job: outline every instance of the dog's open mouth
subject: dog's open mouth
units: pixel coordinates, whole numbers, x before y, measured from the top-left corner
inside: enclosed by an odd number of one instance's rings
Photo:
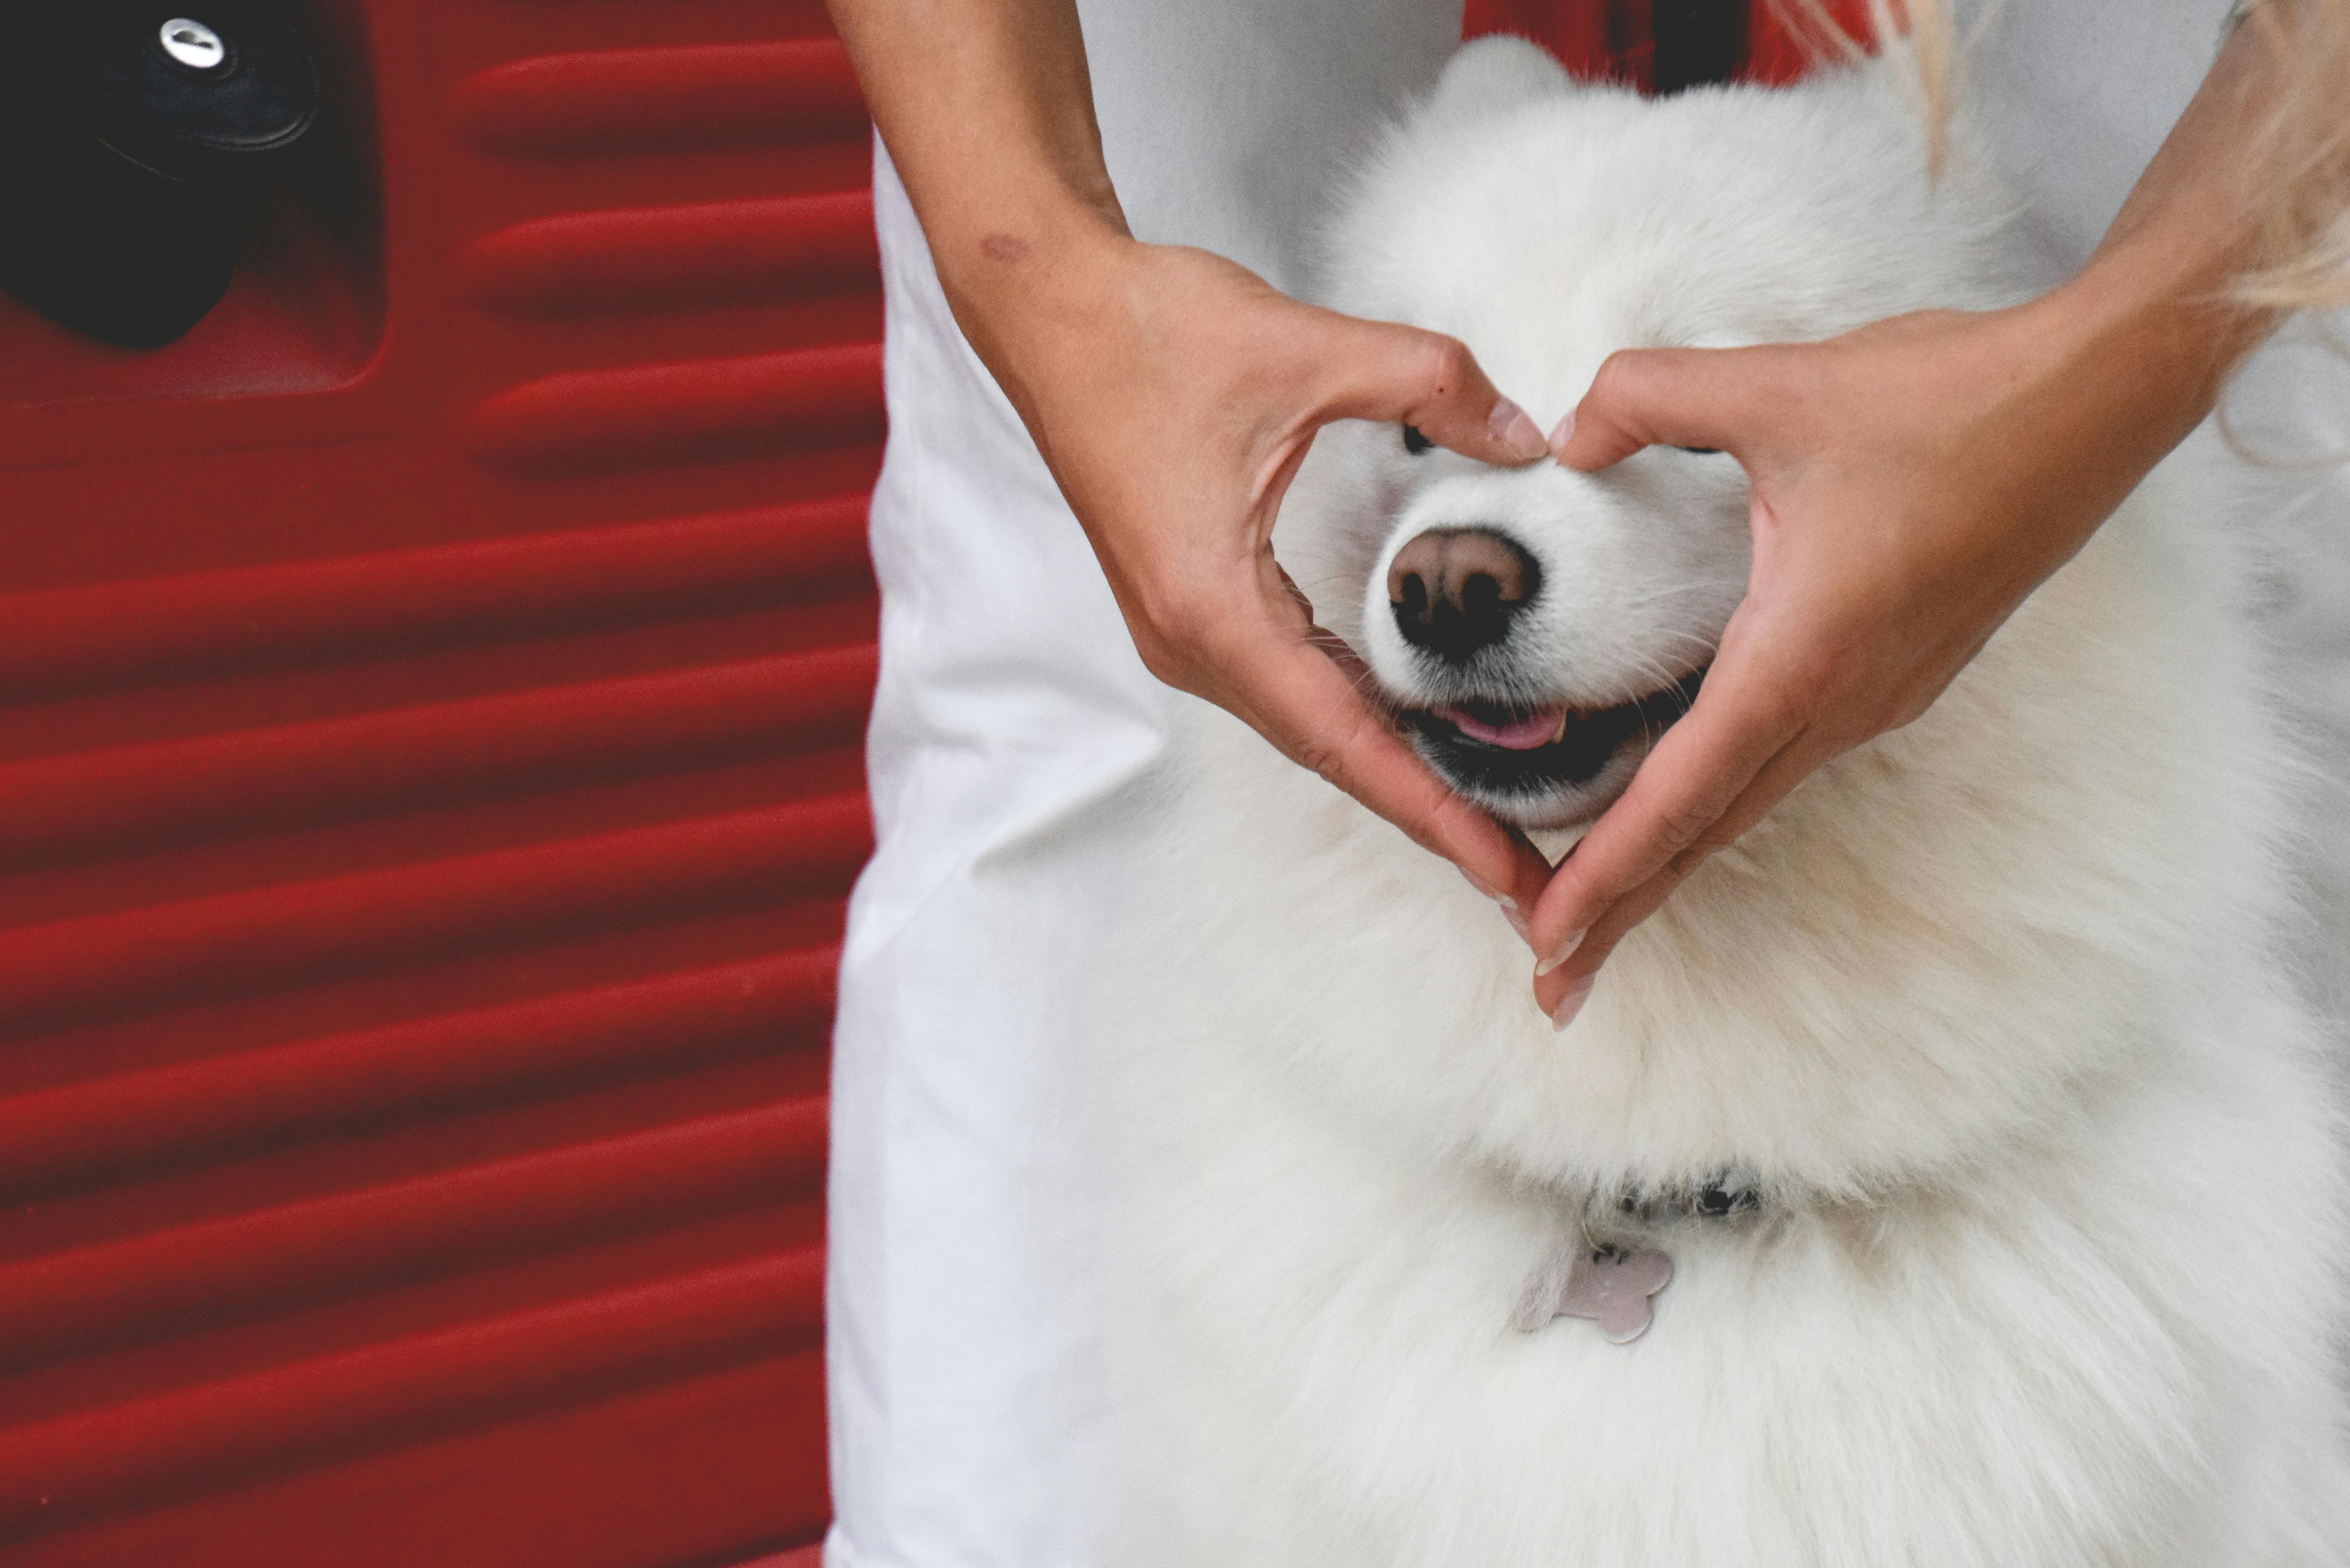
[[[1523,705],[1473,699],[1404,712],[1404,722],[1418,733],[1426,751],[1459,786],[1472,792],[1503,795],[1552,791],[1590,783],[1629,740],[1660,734],[1693,702],[1705,673],[1700,668],[1673,684],[1628,701],[1600,709],[1581,709],[1560,703]]]

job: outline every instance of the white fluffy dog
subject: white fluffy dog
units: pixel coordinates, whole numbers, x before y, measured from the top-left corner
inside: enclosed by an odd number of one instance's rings
[[[1093,1226],[1087,1266],[1105,1280],[1097,1561],[1123,1568],[2335,1568],[2350,1560],[2350,1490],[2334,1334],[2345,1195],[2316,1030],[2277,960],[2290,760],[2262,691],[2247,558],[2197,438],[2016,616],[1924,718],[1823,770],[1621,945],[1574,1025],[1556,1033],[1529,1001],[1530,954],[1455,872],[1215,711],[1187,715],[1180,777],[1133,830],[1149,845],[1125,955],[1097,980],[1104,1019],[1081,1111],[1097,1137],[1056,1211]],[[1919,306],[1991,307],[2018,297],[1999,198],[1960,167],[1930,181],[1916,124],[1882,72],[1829,73],[1793,90],[1706,90],[1659,102],[1571,82],[1529,45],[1472,45],[1370,162],[1333,233],[1330,304],[1455,334],[1538,420],[1557,418],[1617,348],[1814,337]],[[1396,429],[1354,425],[1324,433],[1284,513],[1276,547],[1330,626],[1359,650],[1438,769],[1556,851],[1614,795],[1702,670],[1744,584],[1744,478],[1730,457],[1659,448],[1603,473],[1481,468]]]

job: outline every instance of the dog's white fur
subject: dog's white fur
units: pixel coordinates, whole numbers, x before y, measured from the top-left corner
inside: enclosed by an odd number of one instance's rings
[[[2197,441],[2154,473],[2087,548],[2024,607],[1924,718],[1823,770],[1622,944],[1574,1026],[1556,1034],[1528,1001],[1529,954],[1459,876],[1215,711],[1187,716],[1181,778],[1134,828],[1144,844],[1082,1091],[1088,1166],[1055,1208],[1095,1225],[1086,1266],[1106,1279],[1098,1561],[1126,1568],[2320,1568],[2350,1561],[2350,1494],[2333,1336],[2345,1199],[2316,1032],[2278,962],[2290,762],[2261,689],[2246,552]],[[1790,91],[1702,91],[1659,103],[1570,82],[1527,45],[1475,44],[1372,161],[1333,234],[1332,304],[1455,333],[1540,421],[1563,413],[1615,348],[1817,337],[1902,310],[2010,301],[1999,200],[1963,170],[1932,182],[1908,113],[1876,73],[1832,73]],[[1570,699],[1615,701],[1693,667],[1736,601],[1746,563],[1742,479],[1731,459],[1654,450],[1600,477],[1406,455],[1392,427],[1327,431],[1285,511],[1277,547],[1321,612],[1406,701],[1421,676],[1386,616],[1384,564],[1405,537],[1440,523],[1504,524],[1530,545],[1550,585],[1526,643]],[[1511,1314],[1546,1261],[1619,1187],[1684,1183],[1736,1167],[1764,1183],[1762,1213],[1643,1231],[1678,1266],[1646,1338],[1620,1349],[1574,1319],[1520,1334]],[[1546,817],[1585,816],[1620,785],[1627,762]]]

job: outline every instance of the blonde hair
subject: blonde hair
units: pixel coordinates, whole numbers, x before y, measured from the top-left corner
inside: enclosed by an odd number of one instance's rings
[[[2278,66],[2277,83],[2248,144],[2252,220],[2261,236],[2258,264],[2238,279],[2234,293],[2247,305],[2271,308],[2323,307],[2350,304],[2350,0],[2245,0],[2228,25],[2253,30]],[[1962,56],[1948,0],[1770,0],[1788,27],[1819,52],[1856,57],[1868,47],[1862,40],[1881,40],[1927,127],[1931,157],[1940,166]]]
[[[2284,67],[2282,89],[2267,111],[2256,146],[2262,185],[2255,205],[2271,262],[2240,280],[2239,293],[2248,303],[2278,307],[2350,305],[2350,0],[2270,0],[2238,11],[2240,25],[2252,29]]]

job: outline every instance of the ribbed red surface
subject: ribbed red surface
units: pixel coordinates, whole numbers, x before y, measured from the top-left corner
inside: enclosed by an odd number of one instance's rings
[[[551,378],[504,391],[475,409],[471,422],[475,452],[499,467],[554,473],[660,465],[790,443],[879,439],[882,410],[879,346],[854,344],[733,359],[588,371]]]
[[[451,96],[452,121],[465,139],[488,149],[567,158],[662,147],[723,146],[757,138],[854,136],[864,130],[864,111],[846,51],[828,37],[558,55],[516,61],[481,71],[458,83]]]
[[[213,673],[224,669],[359,656],[430,642],[442,644],[665,618],[680,609],[788,603],[862,587],[866,573],[864,496],[858,494],[756,511],[515,537],[352,557],[304,560],[0,597],[0,695],[25,698],[77,694],[92,687]]]
[[[176,738],[0,766],[0,864],[27,863],[321,814],[348,814],[430,798],[450,798],[733,753],[809,737],[843,741],[857,735],[876,672],[872,649],[851,646],[582,685],[553,688],[230,733]]]
[[[55,1524],[235,1475],[269,1462],[297,1462],[401,1432],[486,1417],[579,1394],[582,1385],[753,1358],[789,1328],[811,1336],[820,1311],[821,1260],[814,1251],[742,1262],[528,1313],[391,1342],[146,1399],[15,1428],[0,1438],[0,1528]]]
[[[878,263],[869,192],[855,192],[777,200],[564,216],[522,224],[479,241],[466,254],[466,281],[484,306],[524,316],[584,314],[607,309],[699,303],[772,291],[779,278],[805,286],[829,284],[868,274]]]
[[[348,297],[381,289],[381,322],[323,320],[266,244],[213,321],[151,357],[85,345],[0,299],[0,1565],[810,1568],[826,1516],[819,1351],[826,1048],[843,894],[869,845],[858,739],[875,671],[863,514],[882,428],[867,129],[846,59],[813,0],[309,0],[305,10],[380,187],[381,233],[348,234]]]
[[[837,950],[821,948],[466,1013],[432,1018],[21,1094],[0,1104],[0,1179],[19,1191],[86,1181],[114,1166],[171,1167],[248,1145],[278,1142],[373,1115],[408,1114],[529,1089],[590,1069],[651,1068],[729,1042],[818,1030],[830,1014]]]

